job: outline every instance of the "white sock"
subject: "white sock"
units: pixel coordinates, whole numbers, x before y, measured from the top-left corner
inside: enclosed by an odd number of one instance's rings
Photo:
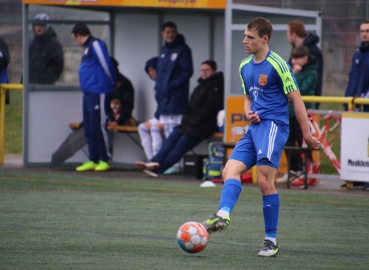
[[[138,128],[138,132],[141,142],[143,149],[148,160],[149,160],[153,157],[152,140],[149,130],[142,124],[139,124]]]
[[[220,217],[229,216],[230,213],[228,211],[222,210],[218,210],[217,215],[218,216]]]
[[[159,151],[162,146],[163,140],[161,130],[157,127],[153,126],[150,131],[151,131],[152,140],[152,144],[153,156],[155,156]]]
[[[270,240],[271,241],[276,245],[276,238],[269,237],[265,237],[266,240]]]

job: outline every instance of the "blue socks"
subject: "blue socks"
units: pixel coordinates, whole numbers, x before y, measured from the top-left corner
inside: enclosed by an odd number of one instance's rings
[[[263,207],[264,221],[266,236],[268,238],[276,238],[278,223],[279,212],[280,202],[279,195],[277,194],[270,194],[272,195],[267,195],[262,197],[263,201]]]
[[[270,194],[262,197],[263,201],[263,210],[265,229],[267,239],[268,238],[275,239],[277,234],[279,213],[280,203],[279,194]],[[241,182],[235,179],[230,179],[225,182],[222,192],[220,200],[219,209],[220,212],[226,213],[226,212],[230,213],[233,209],[238,199],[241,192],[242,188]]]
[[[242,188],[241,182],[235,179],[230,179],[225,182],[222,192],[220,200],[219,209],[230,213],[233,209],[238,199],[241,192]]]

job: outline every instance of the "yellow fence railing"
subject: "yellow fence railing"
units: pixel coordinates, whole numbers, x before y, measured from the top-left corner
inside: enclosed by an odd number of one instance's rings
[[[367,98],[363,98],[345,97],[325,96],[302,96],[302,100],[305,102],[327,103],[347,104],[348,108],[349,111],[353,111],[355,105],[359,104],[362,105],[369,105],[369,99]]]
[[[5,98],[6,90],[23,90],[23,85],[21,84],[0,84],[0,164],[4,164],[5,148]]]
[[[4,164],[5,146],[5,94],[6,90],[23,90],[23,84],[0,84],[0,164]],[[365,98],[342,97],[328,96],[303,96],[302,99],[306,102],[330,103],[347,104],[349,111],[353,111],[354,106],[357,104],[369,105],[369,99]]]

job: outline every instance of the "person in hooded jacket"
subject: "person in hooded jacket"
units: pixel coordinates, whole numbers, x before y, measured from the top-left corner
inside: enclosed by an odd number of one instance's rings
[[[309,54],[317,60],[318,64],[318,82],[315,89],[314,94],[316,96],[322,96],[323,78],[324,59],[321,50],[317,45],[320,39],[317,35],[306,31],[304,24],[301,21],[295,20],[288,23],[287,38],[288,40],[293,47],[293,48],[302,45],[306,46],[309,50]],[[319,109],[320,104],[315,102],[315,109]],[[291,59],[287,62],[292,66]]]
[[[298,83],[300,92],[302,96],[314,96],[317,83],[318,83],[318,63],[316,59],[309,54],[309,49],[305,46],[301,45],[294,48],[291,53],[292,70]],[[296,117],[293,105],[290,101],[288,104],[290,130],[288,139],[285,146],[302,146],[303,138],[302,131]],[[296,186],[300,186],[304,185],[302,169],[303,162],[300,154],[298,153],[292,152],[289,161],[291,170],[290,174],[295,177],[291,183]],[[279,183],[287,182],[288,173],[277,179],[278,184]],[[306,109],[314,109],[314,103],[308,102],[304,102]],[[317,181],[314,179],[309,179],[308,184],[311,185],[316,185]]]
[[[46,13],[36,14],[35,21],[33,24],[33,28],[35,35],[29,46],[29,83],[46,84],[54,84],[59,79],[64,67],[64,57],[62,45],[60,43],[57,39],[57,35],[52,27],[47,27],[47,22],[50,18]]]
[[[135,165],[144,172],[153,177],[157,177],[158,173],[162,174],[182,158],[186,153],[197,145],[203,140],[208,138],[218,129],[217,122],[217,115],[219,111],[223,109],[224,101],[224,80],[222,72],[217,72],[217,66],[215,61],[211,60],[206,60],[201,65],[201,76],[198,81],[199,85],[194,89],[186,114],[184,115],[180,125],[176,127],[164,142],[162,147],[158,153],[148,162],[136,161]]]
[[[115,120],[114,112],[110,110],[110,120],[108,124],[110,126],[125,125],[132,126],[137,126],[136,120],[132,116],[132,112],[134,108],[134,89],[132,84],[129,79],[119,72],[119,67],[118,69],[119,64],[117,60],[113,57],[109,57],[114,66],[117,76],[117,82],[114,88],[112,99],[119,99],[121,103],[121,110],[119,113],[119,117]]]
[[[141,142],[143,149],[148,161],[157,154],[161,147],[163,142],[162,134],[164,130],[164,124],[159,121],[159,102],[157,93],[155,90],[155,99],[158,105],[153,117],[146,121],[138,125],[138,132]],[[154,57],[145,62],[145,71],[153,81],[156,81],[157,73],[157,67],[158,57]]]
[[[162,36],[166,43],[162,46],[158,60],[156,72],[156,82],[155,86],[156,96],[159,103],[157,114],[159,115],[159,121],[164,124],[164,133],[167,138],[174,128],[174,127],[181,123],[182,116],[186,113],[188,106],[190,78],[193,74],[193,70],[192,53],[190,48],[185,42],[185,37],[177,32],[177,26],[172,22],[165,22],[162,27]]]

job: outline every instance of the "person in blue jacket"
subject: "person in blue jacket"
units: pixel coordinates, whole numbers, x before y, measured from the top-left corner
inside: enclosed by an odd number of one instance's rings
[[[361,42],[360,46],[354,54],[352,60],[351,69],[349,73],[349,78],[345,93],[345,97],[369,97],[369,20],[362,22],[360,28],[360,32]],[[364,111],[369,111],[369,106],[364,104]]]
[[[183,114],[185,114],[188,108],[190,79],[193,74],[193,70],[192,53],[190,48],[185,42],[185,37],[177,32],[177,26],[172,22],[165,22],[162,27],[162,36],[165,40],[165,44],[161,49],[157,65],[156,73],[157,73],[155,89],[159,105],[158,109],[159,121],[164,124],[164,129],[165,135],[167,138],[176,125],[180,124]]]
[[[159,115],[159,122],[163,124],[165,137],[168,138],[170,134],[177,125],[181,124],[182,117],[187,112],[189,101],[189,95],[190,79],[193,74],[193,68],[192,53],[190,47],[185,43],[185,39],[182,34],[178,33],[176,24],[170,21],[163,24],[161,33],[165,43],[161,48],[156,71],[157,75],[155,87],[156,95],[158,102],[158,108],[157,115]],[[170,174],[180,172],[179,164],[177,164],[165,173]]]
[[[0,85],[1,83],[5,84],[9,83],[8,70],[8,66],[10,61],[10,57],[9,50],[8,46],[4,39],[3,40],[0,36]],[[9,90],[6,90],[6,94],[5,103],[8,104],[9,104],[10,100],[10,97]]]
[[[111,168],[109,162],[111,156],[109,148],[107,129],[108,114],[110,106],[110,102],[117,79],[115,68],[109,57],[108,51],[104,42],[93,37],[88,27],[82,23],[76,23],[72,30],[72,35],[78,44],[86,48],[83,55],[79,71],[79,76],[80,86],[83,92],[83,124],[89,151],[89,160],[76,168],[77,171],[105,171]]]
[[[360,97],[369,98],[369,20],[366,20],[361,24],[360,29],[360,34],[361,42],[360,46],[354,54],[352,60],[351,69],[349,73],[349,78],[345,93],[345,97]],[[369,190],[369,183],[353,181],[353,187],[362,187],[366,190]],[[369,105],[364,105],[362,110],[369,113]],[[344,184],[340,187],[346,188],[348,184]],[[347,104],[346,106],[345,106],[347,111]]]

